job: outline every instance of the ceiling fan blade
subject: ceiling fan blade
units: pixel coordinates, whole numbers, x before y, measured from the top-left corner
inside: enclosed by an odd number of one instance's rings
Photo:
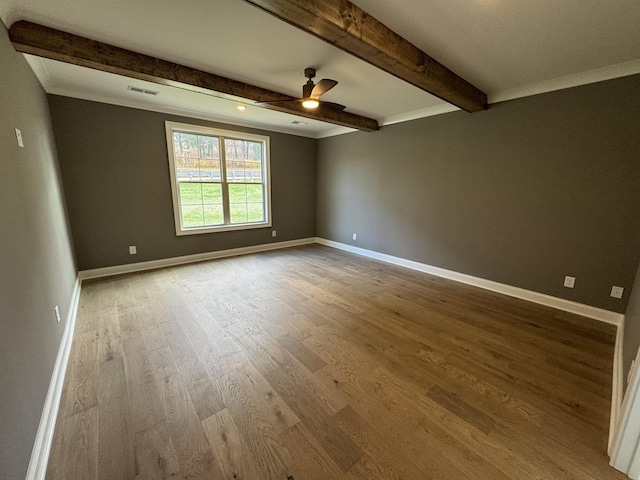
[[[329,79],[322,79],[312,89],[310,97],[316,99],[337,85],[338,83],[337,81]]]
[[[336,109],[341,111],[346,109],[346,106],[336,103],[331,102],[327,102],[321,101],[321,105],[326,106],[330,108]]]
[[[265,104],[274,104],[289,103],[293,103],[300,102],[300,99],[293,99],[289,100],[280,100],[270,101],[256,102],[254,103],[258,105]]]

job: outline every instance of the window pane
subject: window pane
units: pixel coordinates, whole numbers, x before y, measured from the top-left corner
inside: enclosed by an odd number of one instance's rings
[[[198,143],[198,136],[194,134],[183,133],[179,132],[174,132],[173,134],[174,152],[176,157],[183,157],[198,158],[199,154]]]
[[[204,220],[203,207],[200,205],[182,205],[182,224],[184,228],[197,227],[204,226]]]
[[[184,183],[179,183],[180,197],[180,203],[183,205],[201,205],[203,196],[202,195],[202,184],[198,183],[186,183],[182,182]]]
[[[198,136],[199,144],[199,157],[202,159],[219,159],[219,139],[215,137],[200,135]]]
[[[249,184],[251,185],[246,185],[247,199],[248,202],[258,202],[263,203],[263,188],[262,184]]]
[[[246,223],[248,220],[247,211],[247,207],[246,203],[242,204],[230,204],[230,221],[232,224],[241,223]]]
[[[262,162],[254,162],[246,161],[245,164],[245,174],[246,182],[262,183]]]
[[[222,204],[222,184],[202,184],[203,204]]]
[[[230,215],[230,223],[245,223],[248,221],[247,212],[247,186],[243,184],[229,184],[229,191]]]
[[[206,225],[219,225],[223,224],[224,220],[223,211],[223,207],[220,203],[220,205],[204,205],[204,221]]]
[[[229,184],[229,200],[230,204],[235,204],[239,203],[246,204],[247,198],[247,186],[243,184]]]
[[[200,159],[199,164],[199,181],[217,182],[221,182],[220,164],[220,160],[208,159]]]
[[[226,156],[227,182],[262,182],[262,143],[244,140],[230,139],[225,139],[225,152]]]
[[[263,187],[261,184],[229,184],[229,190],[231,217],[231,223],[257,222],[264,220]]]
[[[197,158],[181,157],[175,157],[175,164],[177,181],[180,182],[199,181],[199,173],[198,160]]]
[[[264,220],[264,207],[262,203],[250,203],[247,205],[248,217],[248,222],[259,222]]]

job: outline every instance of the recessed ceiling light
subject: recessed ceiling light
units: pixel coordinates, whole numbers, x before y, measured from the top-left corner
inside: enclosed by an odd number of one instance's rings
[[[160,93],[159,92],[138,87],[130,86],[128,86],[128,90],[138,93],[141,93],[156,96]]]
[[[295,125],[304,126],[308,124],[305,122],[300,121],[296,120],[294,121],[290,122]]]
[[[244,105],[237,105],[236,108],[240,111],[244,111],[246,110],[246,106]]]

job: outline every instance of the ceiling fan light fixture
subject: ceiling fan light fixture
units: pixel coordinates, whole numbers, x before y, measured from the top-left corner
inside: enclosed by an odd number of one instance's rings
[[[314,109],[318,107],[320,102],[316,99],[311,98],[307,98],[302,101],[302,106],[305,108],[310,109]]]

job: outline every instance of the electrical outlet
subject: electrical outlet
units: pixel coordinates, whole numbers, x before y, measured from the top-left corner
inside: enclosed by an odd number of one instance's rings
[[[565,276],[564,282],[564,286],[568,288],[574,288],[575,284],[575,277],[569,276]]]
[[[272,237],[276,237],[277,235],[276,230],[272,230]]]
[[[617,286],[613,286],[611,290],[610,296],[614,298],[621,299],[623,296],[624,288],[622,287]]]
[[[353,240],[357,240],[357,234],[355,233],[353,233],[352,238]]]
[[[137,250],[136,246],[129,246],[129,251],[130,255],[134,255],[137,254]]]
[[[15,128],[15,132],[17,140],[18,146],[22,148],[24,148],[24,145],[22,136],[21,131],[17,128]]]
[[[61,320],[61,318],[58,305],[56,305],[54,309],[57,322],[59,323]]]

